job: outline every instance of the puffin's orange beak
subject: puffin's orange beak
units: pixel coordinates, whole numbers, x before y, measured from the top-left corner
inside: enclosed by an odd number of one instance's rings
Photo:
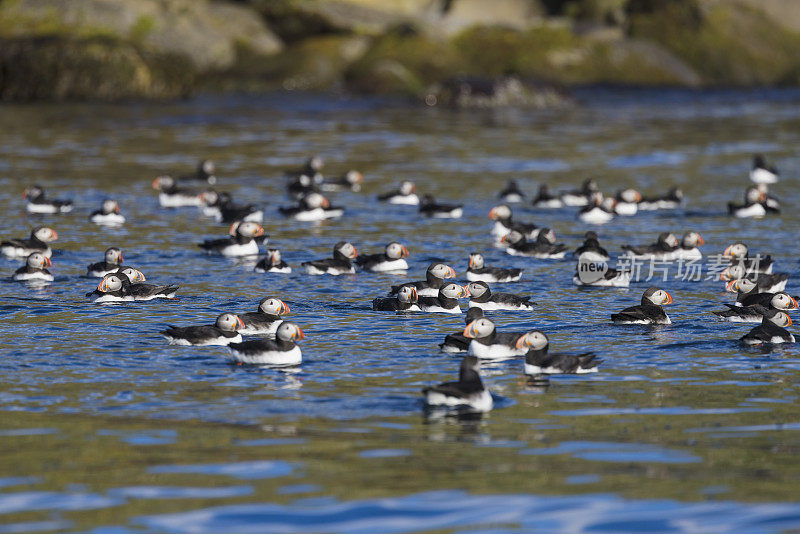
[[[733,281],[729,281],[726,285],[726,291],[735,293],[738,292],[738,280],[731,280]]]
[[[54,230],[51,229],[52,235],[52,237],[54,241],[58,239],[58,233]]]
[[[45,267],[49,267],[52,266],[52,262],[50,258],[46,257],[44,257],[44,265]]]
[[[97,285],[97,290],[101,292],[106,292],[108,287],[107,281],[108,280],[104,279]]]
[[[281,301],[281,313],[282,315],[287,314],[289,314],[291,311],[290,307],[285,303],[286,302]]]
[[[412,298],[412,302],[417,302],[418,300],[418,292],[416,288],[416,287],[411,286]]]
[[[701,245],[705,244],[705,242],[704,238],[700,235],[698,233],[698,244]]]
[[[507,241],[508,233],[501,238],[501,242],[504,243],[509,243],[508,239]]]
[[[330,207],[330,203],[328,199],[324,197],[323,196],[322,207],[326,209]]]
[[[406,246],[401,246],[401,258],[404,258],[409,256],[409,251]]]
[[[302,340],[305,339],[305,335],[303,331],[299,326],[297,329],[296,339],[298,340]]]
[[[445,278],[453,278],[456,276],[456,272],[455,271],[452,267],[448,266],[447,269],[448,269],[446,274]]]
[[[160,185],[161,177],[157,177],[152,181],[151,186],[152,188],[156,190],[160,190]]]
[[[240,223],[237,221],[232,224],[229,230],[229,235],[234,236],[236,235],[236,231]]]
[[[489,218],[493,220],[497,219],[496,218],[495,212],[495,208],[492,208],[489,213]]]
[[[527,336],[523,335],[515,342],[515,347],[520,350],[528,347],[527,340]]]
[[[471,257],[469,258],[468,267],[470,268],[474,267],[474,261],[473,257]]]
[[[359,255],[358,250],[354,247],[353,246],[354,256],[354,257],[358,257]]]
[[[789,309],[798,309],[799,306],[798,303],[795,298],[794,298],[790,296],[790,297],[792,304],[792,308]]]
[[[466,286],[463,286],[464,296],[470,296],[471,294],[469,290],[469,289],[468,285],[464,285]]]
[[[123,264],[124,259],[122,253],[120,253],[118,257],[120,265],[122,262]]]
[[[469,338],[473,338],[475,337],[475,333],[474,326],[475,321],[473,321],[465,327],[464,331],[463,331],[462,335]]]
[[[26,198],[28,196],[29,190],[27,187],[22,193],[22,198]]]
[[[666,298],[668,299],[663,302],[664,305],[671,304],[673,303],[673,299],[671,295],[667,292],[665,290]]]
[[[245,324],[242,319],[238,316],[236,316],[237,322],[237,329],[243,329],[246,327]]]
[[[643,196],[640,192],[636,191],[636,196],[637,202],[642,202],[643,198]]]
[[[137,279],[141,282],[146,281],[146,277],[145,276],[141,271],[137,271]]]
[[[733,245],[729,245],[723,252],[723,256],[730,256],[730,249],[731,249]]]
[[[731,280],[730,274],[729,273],[726,268],[726,270],[721,273],[720,272],[719,279],[722,280]]]
[[[254,234],[255,237],[263,236],[265,232],[264,228],[259,225],[256,230]]]

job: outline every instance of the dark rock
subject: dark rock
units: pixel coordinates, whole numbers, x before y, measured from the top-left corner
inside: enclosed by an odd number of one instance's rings
[[[433,106],[437,105],[462,108],[485,108],[513,106],[548,108],[573,104],[573,100],[565,89],[550,85],[533,82],[525,82],[515,77],[487,78],[472,76],[466,77],[462,76],[449,79],[433,86],[426,92],[424,99],[427,105]]]

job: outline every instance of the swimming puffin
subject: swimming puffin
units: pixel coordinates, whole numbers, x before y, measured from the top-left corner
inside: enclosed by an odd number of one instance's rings
[[[503,190],[498,194],[498,198],[503,202],[510,203],[519,203],[524,201],[526,195],[521,191],[516,180],[509,180]]]
[[[493,408],[493,401],[491,395],[482,383],[479,372],[479,360],[472,356],[465,356],[461,361],[458,381],[445,382],[435,386],[423,388],[424,401],[427,407],[440,407],[457,409],[466,411],[487,412]]]
[[[648,245],[623,245],[622,248],[627,256],[643,259],[670,260],[674,258],[679,245],[677,237],[672,232],[662,232],[655,243]]]
[[[121,273],[114,272],[107,275],[100,281],[96,289],[86,294],[86,296],[91,298],[94,303],[118,302],[131,302],[136,299],[131,292],[131,285],[128,277]]]
[[[605,224],[611,221],[615,216],[615,200],[611,198],[604,198],[602,193],[598,192],[594,192],[590,194],[589,199],[585,206],[577,213],[577,219],[583,223],[595,225]]]
[[[245,326],[239,331],[243,335],[265,335],[274,337],[276,331],[283,320],[282,316],[291,313],[290,307],[280,299],[269,297],[265,297],[260,300],[257,310],[254,312],[249,312],[242,314],[238,314]]]
[[[123,262],[123,256],[121,250],[116,247],[110,247],[105,252],[103,261],[92,264],[87,267],[87,276],[102,277],[109,273],[117,271]]]
[[[760,253],[753,257],[749,257],[749,248],[742,242],[736,242],[726,248],[723,252],[723,256],[730,257],[731,265],[738,264],[742,264],[748,272],[771,274],[773,270],[774,261],[770,255],[761,256]]]
[[[468,349],[468,354],[483,359],[504,359],[523,355],[527,352],[527,348],[522,341],[524,334],[518,333],[498,333],[494,324],[489,318],[484,317],[475,320],[468,324],[463,332],[464,336],[471,339]]]
[[[21,196],[27,200],[26,209],[29,213],[43,214],[69,213],[73,208],[73,202],[70,200],[54,199],[54,200],[47,199],[44,189],[39,185],[34,185],[25,189]]]
[[[12,276],[12,279],[18,281],[53,281],[55,277],[46,269],[52,265],[51,259],[38,252],[34,252],[27,257],[25,265],[16,270]]]
[[[355,269],[351,261],[358,257],[358,252],[355,246],[348,242],[344,241],[340,241],[333,246],[333,257],[324,259],[302,262],[301,266],[305,267],[307,273],[313,275],[320,275],[329,274],[334,276],[339,275],[355,273]]]
[[[324,191],[336,191],[349,190],[355,192],[361,191],[360,190],[364,180],[362,173],[356,170],[351,170],[340,177],[324,178],[320,185],[320,189]]]
[[[484,258],[480,253],[474,252],[470,254],[466,277],[469,282],[481,281],[489,283],[501,283],[516,282],[520,280],[523,269],[519,268],[511,268],[485,267]]]
[[[130,283],[130,294],[138,301],[147,301],[159,298],[174,299],[179,286],[172,284],[161,285],[142,283],[146,281],[145,275],[137,269],[130,267],[120,267],[116,273],[127,277]]]
[[[238,343],[242,341],[242,337],[239,331],[245,328],[242,319],[233,313],[223,313],[217,317],[214,325],[181,327],[168,326],[169,328],[159,333],[172,345],[219,346],[225,346],[231,343]]]
[[[638,210],[649,211],[667,209],[678,209],[682,204],[684,196],[680,187],[674,186],[665,195],[653,197],[646,197],[641,200],[638,205]]]
[[[406,180],[400,183],[398,189],[381,194],[377,196],[378,200],[392,204],[407,205],[419,205],[420,201],[418,196],[416,193],[416,185],[411,181]]]
[[[254,268],[254,271],[260,273],[291,273],[292,269],[286,262],[282,260],[280,250],[276,249],[267,249],[266,256],[258,262]]]
[[[524,374],[529,375],[576,374],[594,373],[598,371],[598,367],[602,362],[591,352],[577,354],[555,353],[549,353],[549,337],[539,330],[532,330],[525,334],[521,341],[528,350],[525,355],[524,368]]]
[[[37,226],[31,230],[30,238],[11,239],[0,243],[0,253],[9,258],[25,258],[35,252],[39,252],[49,258],[52,254],[52,250],[48,244],[58,239],[58,235],[56,231],[48,227],[42,226]]]
[[[454,278],[456,274],[453,268],[443,263],[435,262],[429,265],[425,272],[426,280],[409,282],[397,285],[391,286],[389,296],[396,294],[403,286],[414,286],[418,291],[419,296],[437,296],[439,288],[443,287],[445,279]]]
[[[430,218],[446,219],[447,218],[461,218],[463,213],[463,206],[460,204],[439,204],[432,195],[426,193],[423,197],[419,205],[419,212],[423,215]]]
[[[775,293],[760,293],[748,296],[746,300],[749,303],[742,302],[737,305],[729,304],[725,304],[729,309],[721,311],[713,311],[711,312],[723,321],[734,322],[761,322],[763,315],[762,310],[765,309],[785,311],[798,309],[798,304],[796,300],[788,294],[784,292],[779,292]]]
[[[218,222],[231,223],[237,221],[250,221],[259,223],[263,221],[263,211],[252,204],[243,205],[234,203],[232,195],[226,192],[217,192],[213,190],[206,190],[199,195],[203,202],[202,211],[205,216],[213,217]]]
[[[608,267],[605,260],[600,259],[594,252],[585,252],[578,256],[576,264],[576,272],[573,278],[573,283],[577,286],[608,287],[629,287],[632,274],[629,270],[619,270]]]
[[[305,339],[305,335],[301,328],[293,322],[283,321],[277,328],[274,339],[258,339],[239,342],[232,342],[227,345],[230,351],[230,360],[235,363],[254,365],[262,365],[285,366],[299,365],[302,361],[301,349],[296,342]]]
[[[564,205],[578,207],[587,206],[590,202],[590,197],[595,193],[599,192],[598,185],[594,179],[588,178],[582,184],[581,188],[578,190],[569,191],[561,193],[561,200]]]
[[[299,200],[297,206],[287,207],[279,207],[279,212],[285,216],[302,222],[317,221],[341,217],[344,213],[344,209],[340,207],[332,206],[328,200],[322,195],[318,193],[310,193]]]
[[[496,221],[490,233],[500,240],[504,236],[513,231],[517,231],[528,239],[535,239],[539,232],[539,228],[535,224],[518,222],[513,220],[511,208],[505,204],[501,204],[492,208],[489,213],[489,219]]]
[[[750,186],[745,191],[743,204],[736,204],[733,202],[728,202],[728,209],[729,215],[739,218],[761,218],[765,216],[767,212],[764,205],[765,197],[755,186]]]
[[[418,296],[418,305],[423,312],[461,314],[462,312],[457,300],[468,295],[463,287],[454,283],[447,283],[440,288],[436,297],[422,296]]]
[[[418,293],[416,288],[412,286],[402,286],[395,297],[379,297],[372,300],[372,311],[378,311],[415,312],[421,311],[418,302]]]
[[[535,303],[530,302],[530,298],[508,293],[495,293],[491,291],[488,285],[482,281],[476,281],[468,284],[465,289],[470,300],[467,307],[477,307],[486,311],[493,310],[532,310]]]
[[[564,202],[557,196],[550,193],[549,188],[547,184],[540,184],[537,195],[532,202],[533,207],[538,208],[545,208],[549,209],[560,208],[564,206]]]
[[[259,242],[263,243],[266,239],[263,227],[254,222],[247,221],[233,224],[230,231],[233,235],[221,239],[207,240],[197,245],[209,254],[217,254],[229,257],[252,256],[256,256],[259,252]]]
[[[595,261],[606,262],[610,260],[610,256],[606,249],[600,246],[598,234],[593,231],[587,231],[584,235],[584,242],[573,252],[573,256],[577,258],[584,256],[584,260],[590,260]]]
[[[513,231],[503,237],[501,242],[507,244],[506,253],[510,255],[515,255],[538,258],[539,259],[561,259],[565,257],[566,253],[566,246],[563,244],[555,244],[556,237],[554,232],[548,228],[542,228],[539,233],[534,243],[529,243],[525,237],[518,232]]]
[[[765,303],[760,301],[761,295],[770,295],[773,293],[762,293],[754,280],[747,278],[732,280],[726,284],[726,292],[737,293],[737,298],[735,302],[735,306],[744,306],[754,304],[760,304],[765,305]]]
[[[400,243],[393,241],[386,245],[383,253],[367,255],[362,255],[355,258],[355,262],[362,270],[376,272],[392,272],[408,270],[408,265],[405,258],[409,256],[409,252],[407,248]]]
[[[167,175],[163,175],[155,178],[151,184],[152,188],[159,192],[159,203],[161,207],[168,208],[194,206],[201,207],[203,202],[196,190],[179,186],[177,180],[171,176]]]
[[[618,215],[627,216],[634,216],[638,211],[638,205],[643,199],[641,193],[632,188],[618,190],[615,196],[614,212]]]
[[[688,231],[683,236],[679,247],[673,251],[672,258],[676,259],[693,260],[698,260],[702,259],[702,253],[699,248],[699,246],[704,244],[704,240],[699,233],[692,231]]]
[[[795,343],[795,337],[786,328],[793,324],[792,319],[785,312],[777,310],[772,310],[756,305],[760,310],[763,315],[761,323],[739,339],[745,345],[777,344],[786,343]]]
[[[105,200],[102,204],[101,208],[91,213],[89,217],[90,221],[96,224],[114,226],[124,224],[126,220],[124,216],[120,214],[120,208],[118,203],[113,200]]]
[[[643,294],[640,305],[629,307],[624,309],[620,312],[611,315],[611,319],[614,324],[655,324],[664,325],[671,324],[671,320],[661,306],[673,303],[673,299],[669,293],[657,287],[650,287]]]
[[[787,273],[776,273],[772,274],[756,273],[747,273],[745,267],[740,264],[734,264],[724,269],[720,274],[720,280],[729,281],[748,278],[756,282],[759,291],[772,293],[783,291],[790,275]]]
[[[753,183],[760,184],[773,184],[778,182],[779,178],[779,173],[775,166],[768,166],[764,157],[762,154],[756,154],[753,158],[752,167],[750,171],[750,179]]]
[[[472,339],[463,335],[463,331],[460,330],[456,333],[446,335],[444,342],[439,345],[441,351],[447,353],[457,353],[466,352]],[[473,307],[469,307],[465,317],[465,324],[467,325],[476,320],[484,317],[484,313],[481,308]]]

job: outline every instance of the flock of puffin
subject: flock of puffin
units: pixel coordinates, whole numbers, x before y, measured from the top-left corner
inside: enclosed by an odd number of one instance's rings
[[[549,353],[549,337],[536,328],[525,332],[498,332],[494,322],[483,313],[497,310],[530,311],[534,305],[528,297],[491,290],[490,284],[519,282],[523,269],[486,266],[482,255],[476,251],[469,256],[465,286],[448,281],[457,276],[453,267],[437,261],[428,266],[425,280],[407,282],[390,288],[387,296],[373,299],[372,310],[402,313],[424,312],[462,314],[459,299],[468,298],[465,329],[446,336],[439,348],[446,353],[464,353],[458,380],[423,389],[426,406],[484,412],[492,408],[492,396],[484,386],[479,375],[479,361],[524,357],[524,374],[531,376],[597,372],[600,362],[593,353],[573,354]],[[160,333],[173,345],[221,345],[229,347],[231,360],[239,364],[283,366],[301,364],[302,356],[298,342],[306,337],[299,325],[283,319],[291,310],[281,299],[264,297],[254,312],[220,314],[213,325],[168,328]],[[784,291],[788,274],[773,273],[772,257],[751,256],[745,243],[736,242],[722,252],[728,263],[719,275],[727,290],[737,294],[736,301],[714,315],[725,321],[760,323],[740,339],[745,345],[793,343],[794,337],[786,328],[793,323],[787,312],[798,309],[798,300]],[[508,254],[543,259],[562,259],[569,253],[577,261],[574,284],[604,287],[628,287],[632,272],[607,268],[610,257],[594,231],[586,232],[584,241],[574,252],[557,242],[553,230],[514,220],[510,204],[526,202],[526,196],[513,180],[497,195],[502,203],[491,209],[492,235]],[[267,239],[262,223],[265,213],[254,205],[236,203],[231,194],[210,188],[200,191],[186,184],[193,180],[212,187],[217,181],[213,162],[204,159],[193,174],[177,178],[165,174],[152,181],[162,208],[196,206],[203,215],[231,224],[228,236],[197,244],[206,253],[232,257],[257,257]],[[578,190],[553,194],[542,184],[532,203],[533,207],[554,209],[579,205],[578,220],[599,225],[617,216],[632,216],[640,210],[676,209],[682,205],[683,193],[676,187],[663,196],[646,198],[634,189],[619,190],[614,197],[605,197],[591,178]],[[316,221],[343,216],[344,208],[332,205],[322,192],[342,190],[360,191],[364,176],[356,170],[334,178],[322,176],[322,159],[313,156],[300,170],[287,173],[287,192],[296,204],[279,208],[281,215],[300,221]],[[179,286],[149,284],[141,270],[123,266],[123,253],[118,247],[109,247],[101,261],[88,266],[86,275],[102,279],[87,296],[100,303],[174,298]],[[342,241],[334,244],[332,257],[304,262],[300,265],[309,275],[342,275],[361,271],[406,273],[409,250],[401,242],[391,241],[380,254],[360,255],[353,243]],[[0,242],[0,253],[10,258],[25,259],[25,264],[14,272],[12,279],[32,283],[53,282],[50,244],[59,238],[55,229],[40,225],[28,237]],[[690,230],[679,239],[674,233],[661,233],[654,244],[622,247],[627,258],[700,261],[703,237]],[[759,217],[778,210],[778,201],[768,195],[766,184],[778,182],[777,170],[767,167],[762,156],[756,156],[749,176],[754,185],[747,188],[744,205],[729,204],[729,213],[737,217]],[[641,303],[610,315],[613,324],[671,324],[663,306],[673,303],[672,295],[659,287],[650,287],[642,294]],[[397,189],[377,196],[379,202],[417,206],[421,215],[433,218],[461,218],[462,205],[438,203],[431,195],[418,196],[414,182],[404,180]],[[30,214],[65,214],[73,209],[72,201],[47,199],[44,189],[36,184],[23,192]],[[253,268],[260,273],[292,273],[278,249],[268,249]],[[116,201],[108,200],[88,218],[96,224],[120,225],[126,222]],[[581,264],[601,265],[595,276],[581,276]],[[263,337],[243,341],[249,334]]]

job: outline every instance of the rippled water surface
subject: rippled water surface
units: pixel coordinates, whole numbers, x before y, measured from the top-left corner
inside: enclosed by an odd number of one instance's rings
[[[706,254],[716,254],[738,239],[777,258],[777,271],[793,273],[787,290],[797,295],[800,116],[800,93],[611,93],[586,91],[575,109],[554,112],[430,110],[385,100],[349,100],[326,96],[208,97],[170,105],[7,106],[0,108],[0,202],[3,238],[21,236],[43,221],[59,231],[52,268],[57,280],[44,288],[0,281],[0,532],[407,532],[618,531],[769,532],[800,528],[800,414],[797,409],[798,348],[744,349],[736,341],[751,326],[716,322],[709,311],[732,299],[717,281],[658,280],[674,297],[670,327],[610,327],[609,314],[637,301],[650,280],[625,289],[580,290],[572,285],[573,263],[512,257],[493,246],[487,214],[506,179],[517,178],[530,193],[541,182],[568,189],[592,175],[608,193],[627,185],[655,195],[679,184],[689,197],[685,210],[622,217],[599,229],[602,243],[616,254],[624,243],[651,243],[661,230],[701,232]],[[437,351],[444,335],[464,328],[459,316],[423,314],[405,317],[371,311],[370,301],[405,276],[367,273],[335,278],[252,273],[252,265],[202,255],[195,243],[228,231],[191,208],[161,210],[149,183],[157,173],[189,171],[201,156],[217,161],[221,188],[265,208],[267,234],[291,265],[329,254],[334,242],[348,238],[363,252],[378,252],[387,241],[398,238],[411,250],[409,278],[420,279],[430,261],[444,259],[463,275],[470,251],[482,250],[489,264],[525,267],[523,281],[502,289],[533,296],[535,311],[492,314],[502,331],[538,327],[549,333],[554,351],[594,350],[604,359],[599,374],[526,381],[519,359],[484,366],[485,381],[495,397],[495,410],[480,419],[424,418],[419,388],[456,376],[459,358]],[[230,366],[223,347],[169,347],[157,333],[168,324],[210,324],[221,311],[251,312],[264,295],[283,297],[306,334],[303,365],[288,370]],[[330,195],[347,209],[343,219],[316,225],[282,220],[276,211],[286,200],[282,172],[314,153],[324,156],[329,174],[356,167],[367,177],[363,192]],[[122,247],[127,263],[143,270],[151,281],[179,283],[179,300],[96,306],[83,296],[98,283],[83,273],[112,244]],[[758,221],[729,220],[725,202],[742,198],[751,156],[759,150],[779,165],[784,179],[772,190],[785,206],[782,215]],[[373,197],[402,179],[414,179],[422,190],[466,205],[462,221],[421,221],[413,207],[379,205]],[[515,217],[549,226],[573,249],[588,228],[575,220],[575,210],[544,211],[518,206]],[[27,216],[19,192],[33,181],[45,185],[51,196],[74,198],[76,210],[63,216]],[[122,228],[101,228],[86,220],[107,196],[118,200],[129,222]],[[3,259],[0,266],[8,276],[20,263]]]

